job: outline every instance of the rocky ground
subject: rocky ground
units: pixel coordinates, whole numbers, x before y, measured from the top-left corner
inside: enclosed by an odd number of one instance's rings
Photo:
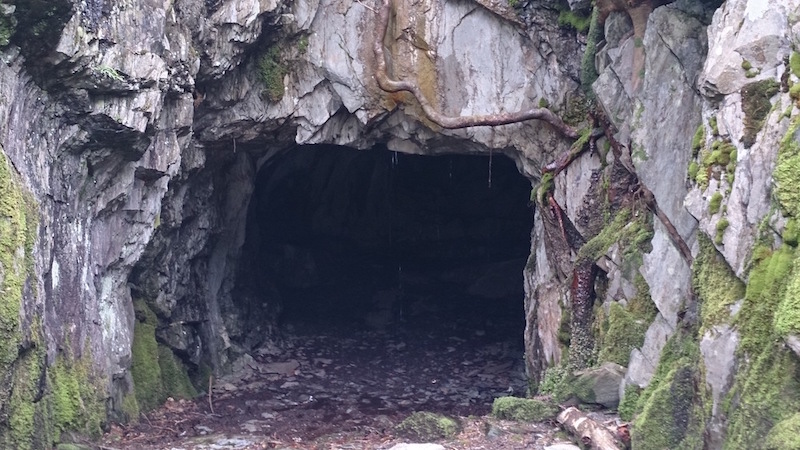
[[[103,438],[104,445],[116,449],[260,449],[264,448],[307,449],[388,449],[408,440],[397,434],[395,426],[414,411],[427,411],[449,415],[460,421],[461,429],[457,437],[438,443],[449,449],[541,449],[566,440],[554,423],[518,423],[496,420],[489,415],[493,398],[510,395],[524,396],[527,387],[520,344],[511,339],[499,327],[466,331],[425,328],[397,327],[389,330],[348,332],[333,327],[324,331],[301,326],[289,327],[282,346],[268,345],[236,362],[233,374],[215,381],[210,395],[204,394],[193,400],[168,401],[163,407],[142,417],[139,423],[125,428],[115,428]]]

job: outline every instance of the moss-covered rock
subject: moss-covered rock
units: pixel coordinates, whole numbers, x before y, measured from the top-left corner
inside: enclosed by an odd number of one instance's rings
[[[422,441],[430,441],[451,438],[457,435],[460,430],[460,425],[455,419],[442,415],[429,412],[414,412],[400,423],[396,428],[397,433],[405,438]]]
[[[636,449],[702,449],[705,424],[710,414],[710,402],[704,379],[703,367],[698,346],[689,332],[680,330],[667,342],[663,350],[657,369],[650,383],[638,399],[632,434],[632,447]]]
[[[701,332],[717,324],[724,322],[729,318],[731,305],[745,296],[745,285],[733,272],[729,265],[718,252],[708,237],[701,233],[698,236],[700,250],[693,264],[693,282],[695,291],[698,296],[701,315]]]
[[[756,136],[763,126],[764,121],[772,106],[770,98],[776,94],[780,89],[780,85],[776,80],[767,79],[748,84],[741,88],[742,106],[745,115],[744,124],[744,133],[742,137],[742,143],[746,149],[753,145]]]
[[[787,418],[779,422],[772,428],[767,436],[765,450],[788,450],[800,448],[800,411]]]
[[[556,406],[548,402],[536,399],[530,399],[514,397],[501,397],[494,400],[492,408],[492,415],[500,419],[509,420],[530,422],[547,420],[553,418],[559,412]]]
[[[784,300],[790,286],[796,282],[795,249],[787,244],[771,253],[763,249],[756,253],[759,259],[750,273],[744,302],[735,322],[740,331],[742,338],[738,351],[743,362],[738,372],[733,386],[725,403],[725,409],[730,419],[724,449],[752,448],[763,448],[764,440],[778,424],[790,418],[800,410],[800,363],[796,355],[786,348],[777,329],[777,311]]]
[[[132,347],[132,359],[131,374],[134,382],[135,406],[132,399],[128,399],[129,405],[122,405],[128,410],[123,412],[129,416],[138,411],[146,412],[155,408],[164,402],[168,397],[181,398],[191,398],[197,395],[196,391],[188,377],[187,369],[168,347],[160,344],[156,341],[156,327],[158,323],[158,317],[143,300],[134,300],[134,307],[137,320],[134,327],[134,337]]]
[[[781,208],[791,217],[796,218],[800,218],[800,173],[800,135],[798,131],[800,128],[800,114],[794,118],[787,132],[781,142],[778,154],[778,160],[773,175],[775,182],[775,194],[779,201]],[[796,86],[800,86],[799,82]]]

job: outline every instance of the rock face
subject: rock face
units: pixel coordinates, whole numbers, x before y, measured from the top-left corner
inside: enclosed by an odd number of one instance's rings
[[[266,167],[279,180],[285,155],[315,143],[428,155],[454,153],[505,156],[536,186],[544,166],[573,143],[543,121],[445,131],[429,121],[409,94],[386,94],[376,85],[373,41],[382,40],[391,77],[416,82],[430,102],[447,116],[511,112],[543,105],[586,125],[578,81],[585,46],[573,31],[560,28],[552,4],[533,1],[518,10],[490,2],[427,0],[396,1],[386,37],[376,26],[375,3],[346,0],[259,1],[239,0],[110,3],[57,0],[46,4],[22,0],[0,14],[0,126],[2,213],[0,232],[0,342],[0,443],[7,448],[50,448],[61,431],[99,432],[103,420],[123,421],[137,416],[146,371],[165,379],[167,361],[177,361],[179,373],[220,371],[256,344],[279,340],[277,321],[285,304],[273,278],[247,280],[252,238],[246,225],[259,175]],[[599,71],[593,95],[610,123],[595,152],[583,154],[553,181],[553,195],[582,239],[604,247],[591,257],[603,269],[596,284],[597,355],[607,355],[610,342],[626,345],[613,362],[627,366],[620,393],[641,392],[635,424],[648,431],[665,391],[685,389],[676,410],[698,411],[699,429],[680,429],[654,448],[671,448],[706,435],[708,447],[747,448],[756,438],[741,431],[748,419],[765,416],[783,420],[800,404],[800,390],[789,381],[772,383],[792,393],[783,410],[759,404],[756,388],[770,375],[766,367],[796,368],[796,339],[797,245],[797,84],[800,80],[798,1],[729,0],[717,8],[682,0],[662,6],[604,14],[604,37],[583,59]],[[551,225],[552,209],[539,207],[533,214],[530,254],[524,270],[525,358],[534,385],[552,368],[566,363],[572,264],[587,253],[568,248]],[[319,265],[305,249],[287,244],[267,258],[289,272],[280,281],[308,287],[319,281]],[[737,279],[750,282],[744,300],[716,295],[696,282],[709,258],[726,264]],[[468,287],[474,295],[492,298],[511,266],[494,265]],[[52,413],[57,393],[72,400],[68,415]],[[386,291],[376,312],[392,315],[394,292]],[[652,193],[661,215],[654,217],[636,182]],[[741,404],[727,407],[722,400],[734,390]],[[155,400],[166,398],[169,383],[162,378]],[[692,259],[678,252],[678,240],[692,249]],[[626,224],[611,227],[619,214],[628,214]],[[159,362],[151,371],[142,369],[141,361]],[[642,10],[650,11],[641,35]],[[767,325],[748,322],[762,316]]]

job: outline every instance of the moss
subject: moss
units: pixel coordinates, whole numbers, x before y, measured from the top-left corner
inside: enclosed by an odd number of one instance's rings
[[[751,147],[755,141],[755,137],[762,127],[765,119],[771,108],[770,98],[776,94],[780,90],[780,85],[777,81],[769,79],[747,84],[741,89],[742,103],[742,107],[745,115],[744,124],[744,134],[742,137],[742,142],[745,148]]]
[[[709,214],[714,215],[719,211],[723,197],[720,192],[714,192],[709,202],[709,206],[708,208]]]
[[[800,228],[797,219],[792,219],[788,220],[781,234],[782,236],[783,242],[792,247],[797,247],[800,236]]]
[[[698,346],[688,331],[678,330],[664,347],[657,369],[650,383],[638,399],[636,408],[637,414],[633,424],[632,441],[632,448],[648,450],[665,449],[703,449],[703,433],[710,409],[707,405],[709,401],[705,386],[702,362]]]
[[[752,65],[748,60],[744,59],[741,64],[742,69],[746,71],[748,71],[752,69]]]
[[[629,423],[633,418],[639,398],[642,392],[641,388],[634,384],[631,384],[626,386],[623,397],[618,407],[618,413],[621,419]]]
[[[560,12],[558,19],[558,26],[565,28],[573,29],[581,33],[585,33],[589,30],[591,22],[591,16],[587,16],[583,15],[578,12],[574,12],[570,10],[565,10]]]
[[[610,306],[608,321],[608,330],[604,333],[598,356],[599,362],[613,362],[626,367],[630,359],[630,354],[633,349],[641,347],[644,341],[645,333],[649,325],[648,321],[627,310],[617,302],[613,302]]]
[[[553,187],[553,180],[554,178],[552,172],[547,172],[542,175],[538,188],[536,190],[536,198],[539,203],[543,203],[547,194],[552,191]]]
[[[712,132],[713,137],[714,136],[719,136],[719,132],[717,118],[716,116],[711,116],[708,122]]]
[[[694,136],[692,140],[693,157],[696,157],[699,151],[705,144],[705,126],[701,123],[698,127]]]
[[[529,399],[514,397],[501,397],[495,399],[492,406],[492,415],[500,419],[527,422],[538,422],[553,418],[558,412],[558,408],[554,405],[544,401],[536,399]]]
[[[795,252],[796,256],[793,263],[793,269],[786,284],[786,291],[778,305],[777,311],[775,315],[774,326],[775,332],[782,337],[784,337],[789,334],[800,334],[800,252]]]
[[[121,408],[125,420],[130,423],[137,423],[139,418],[140,413],[140,409],[136,397],[133,393],[129,393],[123,397]]]
[[[800,448],[800,411],[779,422],[772,428],[767,436],[765,450],[788,450]]]
[[[790,66],[791,71],[795,76],[800,78],[800,53],[793,51],[791,55],[789,60]]]
[[[702,328],[707,329],[714,325],[725,322],[729,319],[731,305],[745,296],[745,285],[735,274],[708,238],[700,232],[698,239],[700,249],[692,267],[693,273],[693,285],[700,302],[701,320]]]
[[[649,249],[649,243],[652,238],[652,226],[649,221],[651,216],[644,214],[639,214],[635,220],[631,220],[632,216],[630,209],[621,209],[614,217],[609,225],[602,229],[599,233],[580,248],[576,260],[577,262],[589,260],[594,261],[606,253],[611,245],[618,242],[623,251],[623,258],[627,266],[634,265],[641,256],[641,252]],[[633,260],[633,264],[627,264]]]
[[[163,345],[158,345],[158,362],[161,372],[163,385],[165,394],[170,397],[188,399],[197,396],[197,392],[188,377],[187,370],[183,364],[173,353],[169,348]]]
[[[727,218],[724,217],[718,221],[716,227],[716,233],[714,242],[718,245],[720,245],[723,243],[724,233],[730,224]]]
[[[568,369],[562,365],[547,368],[538,387],[537,392],[542,395],[548,395],[558,402],[563,402],[570,396],[569,385],[569,381],[570,375]]]
[[[13,34],[15,30],[16,22],[12,14],[7,15],[0,13],[0,47],[4,47],[8,45]]]
[[[303,55],[307,52],[309,44],[309,39],[307,35],[303,35],[298,39],[297,43],[297,47],[298,51],[301,55]]]
[[[395,427],[398,434],[411,439],[426,441],[450,438],[456,436],[460,429],[459,423],[454,419],[441,415],[428,412],[414,412]]]
[[[542,97],[543,98],[540,98],[538,102],[538,106],[541,108],[549,108],[549,106],[550,106],[548,101],[546,98]]]
[[[738,372],[734,386],[729,395],[733,399],[728,402],[729,425],[723,449],[764,448],[764,439],[771,434],[771,430],[785,420],[789,419],[800,410],[800,373],[796,356],[778,342],[765,342],[763,347],[758,349],[757,358],[750,364]],[[773,439],[781,434],[781,428],[776,429]]]
[[[269,99],[274,102],[280,101],[283,97],[285,88],[283,79],[287,72],[285,65],[281,62],[280,49],[276,46],[272,46],[258,59],[258,68],[260,77],[265,87],[265,91]]]
[[[794,252],[791,247],[784,245],[779,249],[763,259],[750,271],[744,303],[736,321],[742,336],[740,347],[741,351],[748,354],[758,354],[765,345],[772,342],[774,313],[783,297],[793,266]]]
[[[158,345],[155,339],[155,327],[152,323],[137,321],[134,328],[134,335],[132,347],[132,360],[131,373],[134,383],[137,403],[143,412],[149,411],[160,405],[166,398],[158,356]]]
[[[603,27],[599,19],[600,15],[599,8],[594,8],[592,13],[586,41],[586,48],[581,61],[581,70],[580,77],[581,85],[586,93],[592,97],[591,86],[598,76],[595,64],[595,58],[597,51],[597,44],[602,39],[603,31]]]
[[[790,98],[796,101],[796,102],[800,102],[800,83],[794,83],[789,89]],[[789,114],[787,116],[791,114],[791,110],[789,110]]]
[[[691,161],[688,167],[688,176],[689,180],[695,180],[697,177],[700,166],[699,165],[696,161]]]
[[[135,406],[131,398],[127,407],[128,411],[122,411],[129,417],[138,417],[139,411],[144,412],[154,409],[165,401],[167,397],[182,398],[191,398],[198,395],[190,381],[185,367],[168,347],[158,344],[155,337],[155,333],[158,320],[156,315],[143,300],[138,299],[133,302],[137,320],[134,327],[134,337],[132,347],[132,359],[131,374],[134,382]]]
[[[800,218],[800,143],[797,136],[798,130],[800,127],[800,115],[794,118],[780,144],[778,154],[778,160],[773,175],[775,182],[775,194],[779,201],[780,205],[787,215],[796,218]]]
[[[98,379],[91,371],[88,357],[70,362],[61,354],[55,364],[49,369],[48,374],[52,392],[55,424],[59,432],[74,430],[95,437],[101,434],[101,426],[105,419],[105,407],[102,395],[102,390],[96,387],[99,383]]]

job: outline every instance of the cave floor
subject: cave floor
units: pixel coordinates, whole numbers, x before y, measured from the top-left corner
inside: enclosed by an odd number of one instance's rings
[[[234,362],[233,374],[215,381],[211,395],[204,394],[193,400],[170,400],[161,408],[148,414],[136,424],[125,428],[116,427],[103,438],[104,445],[116,449],[382,449],[410,440],[396,434],[395,426],[414,411],[427,411],[446,414],[462,421],[459,436],[438,443],[449,449],[539,449],[564,440],[559,438],[557,425],[550,423],[518,423],[496,420],[489,415],[493,399],[505,395],[525,396],[526,384],[521,348],[498,329],[470,330],[397,327],[382,331],[348,331],[344,328],[331,326],[328,330],[297,325],[288,327],[281,344],[264,346]]]

